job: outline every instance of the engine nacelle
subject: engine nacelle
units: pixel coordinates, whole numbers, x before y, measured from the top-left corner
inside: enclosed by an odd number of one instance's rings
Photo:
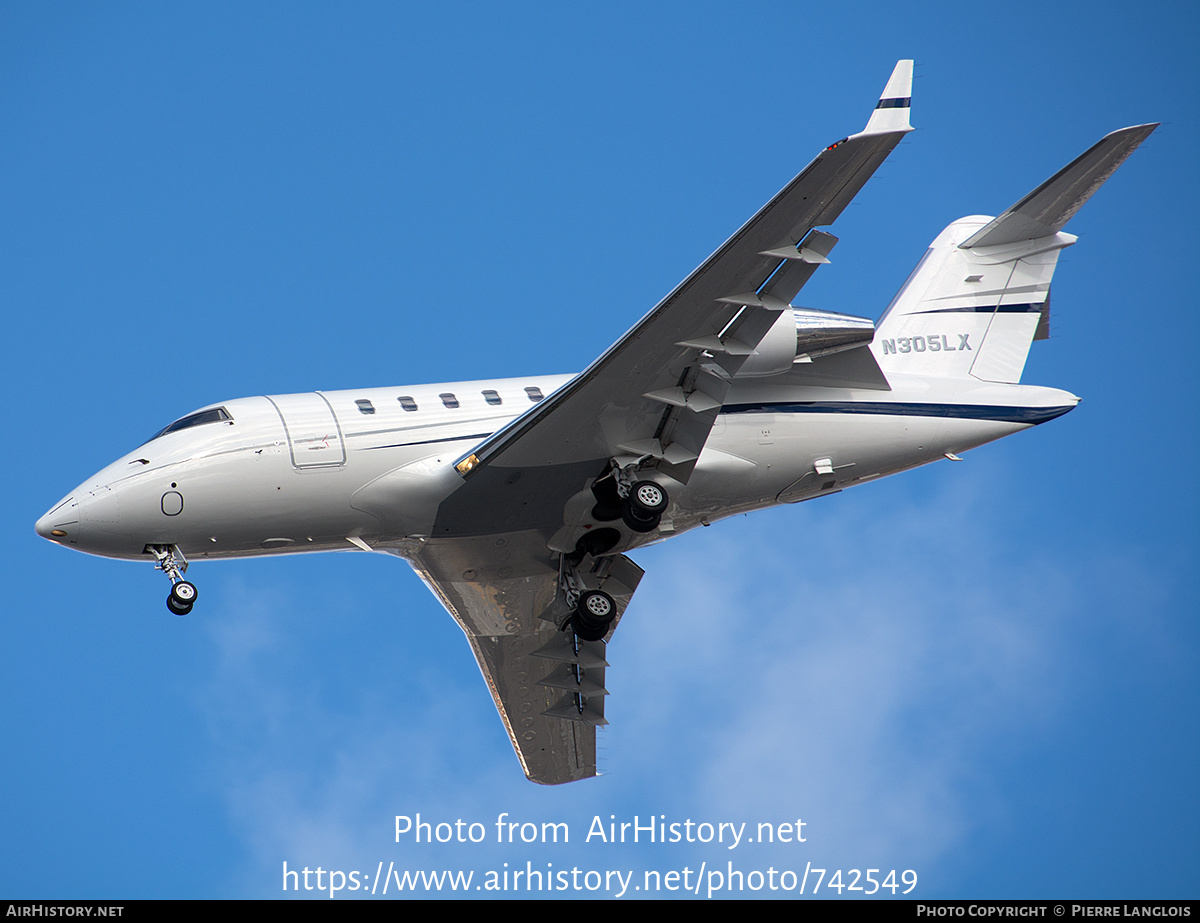
[[[803,361],[871,343],[876,327],[871,319],[807,308],[793,308],[782,314],[738,372],[737,377],[764,377],[779,374],[787,370],[797,361]]]

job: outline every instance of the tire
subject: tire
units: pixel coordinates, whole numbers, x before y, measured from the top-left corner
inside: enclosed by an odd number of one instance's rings
[[[636,511],[638,518],[661,517],[668,505],[669,499],[667,492],[654,481],[644,480],[635,483],[630,491],[628,499],[631,509]]]
[[[583,593],[578,600],[575,613],[572,619],[572,627],[579,638],[586,641],[599,641],[608,633],[617,613],[616,603],[609,594],[598,590],[591,590]]]
[[[615,601],[605,592],[597,590],[595,591],[588,591],[581,595],[577,608],[587,619],[606,624],[612,621],[616,613]]]
[[[198,591],[194,585],[186,581],[180,581],[172,586],[169,599],[181,606],[185,606],[190,610],[198,595]]]
[[[619,505],[598,504],[593,507],[591,514],[592,518],[599,522],[609,522],[617,519],[621,517],[621,509]]]
[[[572,617],[571,624],[573,631],[578,638],[583,641],[598,641],[603,640],[608,631],[608,626],[600,627],[588,626],[581,624],[578,614]]]
[[[647,533],[653,531],[658,527],[660,520],[659,515],[644,516],[634,509],[631,504],[626,504],[622,512],[622,520],[626,527],[636,533]]]
[[[192,603],[181,603],[177,601],[174,596],[168,596],[167,601],[167,607],[172,613],[178,616],[183,616],[187,614],[192,610]]]

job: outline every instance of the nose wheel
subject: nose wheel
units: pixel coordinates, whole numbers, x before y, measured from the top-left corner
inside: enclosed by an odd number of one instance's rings
[[[190,612],[198,595],[196,586],[183,578],[189,563],[176,545],[147,545],[146,552],[154,556],[156,569],[163,571],[172,582],[172,587],[166,602],[169,610],[175,615],[182,616]]]
[[[181,581],[174,584],[167,599],[167,605],[170,611],[181,616],[189,613],[198,594],[196,587],[188,581]]]

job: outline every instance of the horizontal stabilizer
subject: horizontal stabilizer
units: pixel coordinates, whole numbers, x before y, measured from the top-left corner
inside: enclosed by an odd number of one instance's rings
[[[964,249],[1007,244],[1050,236],[1060,231],[1079,209],[1156,127],[1159,122],[1125,128],[1111,133],[961,244]]]

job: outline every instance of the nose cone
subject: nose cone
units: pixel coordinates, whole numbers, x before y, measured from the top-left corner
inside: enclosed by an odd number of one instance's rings
[[[144,542],[140,545],[134,537],[122,531],[119,493],[107,486],[83,485],[40,518],[35,525],[36,532],[50,541],[85,552],[110,557],[136,557],[140,555]]]
[[[41,537],[54,542],[66,543],[71,536],[71,531],[78,531],[79,525],[78,504],[72,495],[61,501],[38,520],[35,525],[35,530]]]

